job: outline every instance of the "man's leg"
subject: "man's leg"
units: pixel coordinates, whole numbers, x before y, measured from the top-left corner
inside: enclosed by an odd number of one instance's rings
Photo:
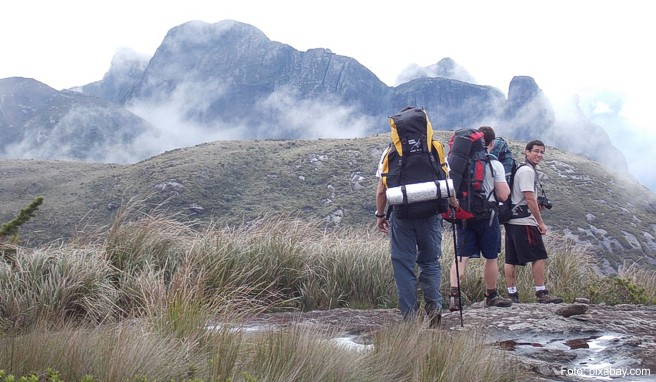
[[[458,289],[458,285],[461,285],[462,281],[464,278],[464,274],[469,257],[457,257],[452,263],[450,271],[450,282],[449,305],[449,310],[452,312],[460,310],[460,304],[458,300],[459,293]],[[458,282],[458,276],[459,274],[460,284]]]
[[[496,284],[498,273],[498,263],[496,258],[494,259],[485,259],[484,268],[484,279],[487,290],[496,289]]]
[[[497,280],[499,272],[498,267],[498,259],[501,237],[500,230],[500,226],[495,216],[493,216],[493,220],[489,223],[484,221],[482,226],[481,224],[474,226],[479,237],[480,250],[485,260],[484,265],[483,276],[486,288],[485,295],[485,306],[490,307],[508,307],[512,305],[511,301],[502,297],[497,290]]]
[[[562,298],[550,294],[545,285],[545,274],[547,253],[542,236],[537,227],[533,226],[529,226],[527,229],[527,233],[528,241],[526,250],[527,256],[527,260],[531,261],[531,265],[536,294],[537,303],[559,303],[564,302]]]
[[[506,284],[508,288],[516,287],[515,283],[516,281],[516,269],[514,265],[505,263],[507,264],[504,264],[504,273]]]
[[[470,240],[465,240],[465,237],[468,231],[464,230],[462,224],[458,223],[455,224],[457,236],[453,239],[456,240],[456,247],[458,252],[454,255],[456,256],[451,266],[450,271],[450,288],[457,288],[458,284],[458,274],[461,282],[463,280],[464,276],[465,269],[469,259],[469,257],[463,257],[462,254],[468,254],[469,249],[464,247],[465,242],[469,243]]]
[[[545,286],[545,273],[546,261],[543,259],[533,261],[531,266],[534,283],[536,287]]]
[[[494,259],[485,259],[484,270],[484,278],[486,286],[485,301],[486,306],[491,307],[508,307],[512,305],[512,301],[501,296],[496,289],[496,281],[498,274],[498,263],[496,258]]]
[[[440,311],[442,304],[442,297],[440,292],[441,276],[441,263],[440,265],[442,234],[442,220],[439,214],[425,219],[419,219],[415,221],[415,226],[417,234],[417,263],[419,267],[419,284],[422,289],[426,306],[425,305],[426,312],[430,314],[435,311]]]
[[[405,320],[412,320],[416,315],[418,307],[417,294],[417,280],[415,272],[416,260],[416,236],[410,220],[398,220],[393,213],[390,219],[390,225],[391,261],[397,288],[399,308]]]
[[[518,263],[517,254],[517,249],[515,245],[515,240],[513,236],[518,234],[518,227],[513,225],[507,224],[505,227],[505,253],[504,276],[509,296],[514,303],[519,303],[519,295],[516,286],[516,264]]]
[[[501,232],[500,225],[496,216],[492,216],[493,219],[489,222],[485,220],[472,227],[476,233],[478,238],[478,243],[480,252],[485,260],[483,274],[484,281],[487,289],[486,294],[495,294],[498,274],[498,257],[500,250]]]
[[[451,266],[450,273],[450,288],[457,288],[458,282],[458,273],[461,283],[464,277],[464,273],[469,259],[468,257],[457,257],[457,261],[454,259]],[[457,263],[457,271],[456,268],[456,261]]]

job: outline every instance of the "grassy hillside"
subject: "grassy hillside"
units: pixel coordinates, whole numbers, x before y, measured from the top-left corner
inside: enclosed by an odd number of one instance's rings
[[[264,215],[276,215],[325,220],[326,227],[373,225],[374,195],[377,180],[374,175],[378,159],[388,140],[388,134],[354,139],[329,139],[302,141],[219,141],[171,151],[132,165],[94,164],[75,162],[22,160],[0,161],[0,170],[3,180],[0,190],[0,220],[7,221],[39,194],[46,198],[36,217],[20,230],[23,244],[37,244],[74,236],[79,232],[91,233],[107,225],[120,206],[129,203],[141,204],[140,212],[165,211],[186,222],[222,225],[247,222]],[[625,261],[639,261],[656,267],[656,200],[654,194],[631,179],[619,177],[586,158],[548,147],[541,167],[543,184],[555,207],[545,213],[545,220],[552,230],[581,243],[589,242],[594,251],[608,261],[601,266],[616,268]],[[519,156],[524,143],[511,141],[511,149]],[[446,143],[451,132],[438,132],[438,137]]]

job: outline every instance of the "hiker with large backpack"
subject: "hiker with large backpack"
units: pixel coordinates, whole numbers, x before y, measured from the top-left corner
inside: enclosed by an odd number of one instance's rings
[[[376,175],[379,179],[376,196],[376,206],[377,230],[390,235],[390,247],[392,267],[397,288],[399,308],[405,321],[410,321],[425,317],[420,312],[420,302],[417,296],[417,286],[422,289],[424,300],[424,312],[429,321],[429,327],[434,328],[440,326],[442,299],[440,291],[441,279],[441,265],[442,219],[440,214],[448,209],[449,195],[453,195],[453,189],[448,187],[448,168],[442,143],[433,137],[433,130],[425,110],[415,107],[407,107],[389,118],[392,142],[382,154]],[[401,191],[401,201],[392,203],[392,191]],[[412,194],[413,186],[424,186],[420,192]],[[419,270],[418,275],[415,271],[416,266]]]
[[[542,218],[541,211],[545,208],[550,209],[552,205],[543,194],[542,198],[537,196],[539,181],[536,166],[542,161],[545,150],[545,144],[539,140],[532,140],[525,146],[525,165],[520,166],[516,171],[511,192],[511,202],[515,205],[512,218],[505,225],[505,261],[504,270],[506,282],[510,298],[516,303],[520,302],[516,284],[516,266],[524,266],[530,262],[534,282],[536,299],[538,303],[561,303],[563,299],[550,294],[545,285],[545,273],[547,253],[542,236],[547,234],[547,228]]]
[[[510,193],[502,163],[489,153],[495,145],[495,131],[489,126],[483,126],[478,129],[462,129],[455,132],[450,141],[451,150],[448,155],[448,159],[459,205],[454,216],[444,215],[448,220],[455,220],[457,235],[457,255],[452,264],[450,271],[450,312],[462,310],[461,293],[459,285],[467,263],[470,258],[480,258],[481,253],[485,260],[483,276],[485,284],[485,307],[508,307],[512,305],[511,301],[499,295],[496,285],[498,273],[498,257],[501,246],[501,233],[498,215],[498,200],[506,200]]]

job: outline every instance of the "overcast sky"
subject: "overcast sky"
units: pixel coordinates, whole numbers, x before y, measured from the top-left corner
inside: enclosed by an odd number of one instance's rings
[[[128,48],[151,57],[170,28],[193,19],[212,23],[231,18],[255,26],[272,40],[287,44],[300,51],[315,48],[328,48],[337,54],[355,58],[388,85],[395,85],[396,76],[410,64],[429,66],[448,56],[467,69],[478,84],[494,86],[506,94],[513,75],[532,76],[555,106],[577,94],[583,98],[584,108],[594,121],[605,124],[612,138],[613,124],[624,124],[633,130],[656,135],[656,127],[647,117],[656,87],[656,60],[651,43],[656,31],[651,2],[640,0],[554,0],[548,1],[502,0],[383,2],[333,0],[329,2],[278,0],[201,1],[101,0],[24,0],[3,2],[0,12],[0,78],[16,76],[33,78],[57,89],[68,88],[100,80],[109,68],[113,54],[120,48]]]
[[[389,85],[393,85],[397,74],[412,62],[426,67],[448,56],[468,69],[480,84],[492,85],[505,92],[512,77],[516,75],[531,75],[552,98],[568,96],[582,90],[598,88],[630,94],[653,90],[656,59],[653,54],[650,40],[656,33],[651,7],[647,1],[562,0],[542,1],[425,1],[407,2],[402,6],[397,3],[335,0],[320,6],[318,2],[278,0],[202,1],[196,0],[174,1],[163,0],[153,1],[24,0],[5,2],[0,13],[1,56],[0,63],[0,78],[12,76],[32,77],[58,89],[80,85],[100,79],[109,67],[113,54],[122,46],[151,56],[170,28],[191,20],[199,20],[214,23],[228,18],[254,25],[271,39],[288,44],[301,51],[318,47],[331,49],[334,53],[355,58]]]

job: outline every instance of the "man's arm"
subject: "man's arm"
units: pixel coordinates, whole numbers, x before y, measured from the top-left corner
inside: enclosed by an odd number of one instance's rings
[[[386,188],[383,183],[382,179],[379,179],[376,196],[376,209],[377,213],[381,214],[385,214],[386,212],[385,210],[387,202],[386,193]],[[380,232],[387,233],[389,228],[389,223],[385,217],[379,218],[377,216],[377,228]]]
[[[500,201],[504,201],[508,200],[511,191],[507,182],[506,177],[505,170],[501,162],[494,160],[490,162],[493,168],[494,180],[494,189],[496,200]]]
[[[536,193],[531,191],[524,191],[523,194],[527,202],[528,207],[538,224],[539,231],[543,235],[547,233],[547,228],[543,221],[541,214],[539,204],[538,206],[537,200]]]
[[[507,182],[503,181],[504,182],[495,182],[494,185],[494,190],[498,201],[505,201],[509,198],[510,194],[510,190]]]

